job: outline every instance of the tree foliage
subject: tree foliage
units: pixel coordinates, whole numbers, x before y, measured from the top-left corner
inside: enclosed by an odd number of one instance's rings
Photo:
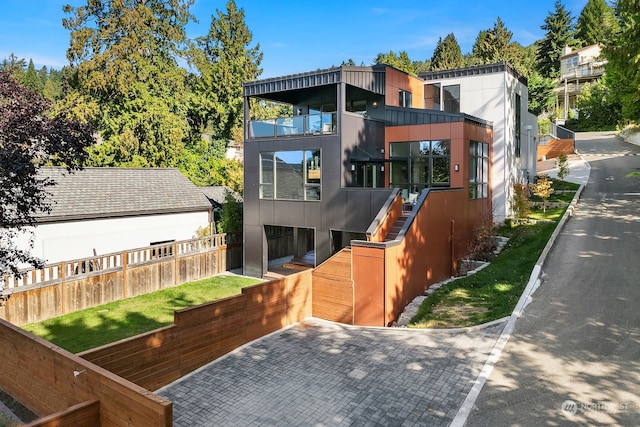
[[[46,187],[55,184],[49,179],[38,176],[38,169],[45,164],[64,165],[70,170],[80,168],[86,158],[85,148],[92,143],[92,132],[89,126],[71,118],[63,110],[54,115],[51,111],[51,103],[36,93],[16,82],[10,70],[0,71],[0,252],[0,275],[8,273],[17,273],[20,264],[41,265],[41,261],[17,244],[17,240],[24,238],[25,227],[34,225],[36,215],[51,210],[46,198],[47,194]]]
[[[199,71],[199,76],[194,82],[192,89],[194,95],[191,99],[190,118],[201,132],[211,125],[213,137],[219,139],[233,139],[233,129],[242,128],[243,104],[242,84],[246,81],[255,80],[262,72],[260,65],[263,55],[258,44],[250,46],[253,36],[244,22],[245,14],[242,8],[238,9],[234,0],[229,0],[226,5],[226,13],[217,9],[217,16],[212,16],[210,28],[208,34],[196,40],[197,49],[192,50],[191,60]]]
[[[543,212],[546,212],[546,205],[547,201],[551,195],[555,191],[552,187],[552,182],[546,174],[539,174],[537,181],[533,184],[531,184],[531,189],[533,194],[543,199]]]
[[[579,112],[579,116],[577,120],[571,120],[568,124],[573,130],[587,131],[610,130],[615,129],[616,125],[621,121],[621,106],[618,100],[614,96],[608,85],[609,76],[605,75],[601,79],[594,83],[586,85],[577,97],[577,108]]]
[[[510,63],[515,66],[518,61],[518,48],[512,42],[513,33],[507,29],[502,19],[499,16],[494,24],[493,28],[479,32],[472,50],[472,56],[478,59],[481,64],[485,64],[501,62],[505,61]]]
[[[612,8],[607,4],[605,0],[589,0],[578,17],[576,28],[576,38],[585,46],[605,43],[615,30],[616,24],[614,13]]]
[[[553,11],[547,15],[541,28],[546,32],[544,37],[539,43],[536,58],[539,73],[544,77],[551,78],[556,78],[559,76],[560,64],[560,58],[562,54],[562,49],[566,46],[574,46],[574,35],[573,18],[562,2],[560,0],[556,0]]]
[[[77,73],[76,94],[68,95],[97,108],[86,108],[85,111],[97,111],[95,115],[83,118],[95,122],[104,142],[91,150],[90,164],[102,166],[175,166],[183,151],[183,140],[188,133],[185,104],[185,70],[177,64],[187,45],[185,26],[193,18],[187,11],[193,0],[93,0],[80,7],[65,6],[64,11],[71,16],[63,20],[64,27],[70,31],[71,41],[66,55]]]
[[[541,76],[538,72],[534,71],[528,78],[528,82],[529,102],[528,107],[531,112],[536,115],[552,110],[555,107],[556,97],[554,90],[556,86],[556,80],[551,78]]]
[[[375,64],[385,64],[393,67],[399,70],[404,71],[412,75],[416,75],[414,65],[406,51],[401,51],[398,56],[392,50],[387,53],[379,53],[375,59]]]
[[[227,191],[225,195],[225,202],[223,206],[220,218],[217,225],[218,231],[220,233],[226,233],[236,231],[241,231],[243,226],[243,205],[236,197],[234,193]]]
[[[604,54],[608,61],[606,67],[607,85],[613,99],[620,103],[622,121],[640,121],[640,8],[637,0],[618,0],[615,7],[615,11],[618,26],[614,33],[605,47]]]
[[[461,68],[464,66],[464,59],[459,45],[453,33],[449,33],[443,41],[440,37],[439,39],[431,59],[431,66],[432,70],[441,70]]]

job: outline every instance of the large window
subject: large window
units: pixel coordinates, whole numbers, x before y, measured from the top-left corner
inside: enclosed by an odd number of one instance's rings
[[[264,152],[260,153],[260,199],[305,200],[320,200],[321,184],[320,150],[312,151],[292,151]]]
[[[469,187],[470,199],[475,199],[488,198],[489,166],[489,148],[488,144],[475,141],[471,141],[470,144],[469,169]]]
[[[443,87],[444,107],[444,111],[449,112],[453,112],[457,113],[460,112],[460,85],[451,85]]]
[[[449,186],[450,176],[450,141],[442,140],[427,141],[397,142],[390,144],[390,159],[391,163],[390,176],[390,185],[394,188],[401,188],[405,197],[412,193],[419,193],[424,187],[441,186]]]

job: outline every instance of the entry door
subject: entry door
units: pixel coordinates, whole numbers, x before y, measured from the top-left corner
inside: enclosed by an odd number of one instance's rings
[[[356,166],[356,187],[363,187],[376,188],[380,186],[378,181],[378,177],[380,169],[380,165],[371,163],[357,163]]]

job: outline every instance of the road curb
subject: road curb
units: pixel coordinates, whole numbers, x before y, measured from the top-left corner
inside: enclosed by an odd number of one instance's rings
[[[497,362],[500,358],[503,349],[511,336],[517,320],[523,313],[525,308],[532,300],[532,296],[539,286],[543,266],[547,256],[568,219],[572,216],[576,206],[584,189],[585,185],[581,184],[570,204],[555,229],[537,261],[533,269],[526,287],[511,315],[509,316],[506,324],[477,379],[449,427],[463,427],[467,420],[483,387]]]

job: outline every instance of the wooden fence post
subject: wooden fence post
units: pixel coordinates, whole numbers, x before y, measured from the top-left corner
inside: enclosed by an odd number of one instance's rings
[[[61,291],[61,309],[62,313],[60,314],[66,314],[66,297],[65,288],[66,268],[66,264],[63,260],[63,262],[61,262],[58,268],[59,268],[59,272]]]
[[[122,252],[122,264],[123,284],[123,298],[127,298],[127,252],[126,250]]]
[[[175,286],[179,285],[178,284],[178,274],[179,270],[178,261],[178,243],[174,241],[173,246],[174,261],[173,265],[174,285]]]

